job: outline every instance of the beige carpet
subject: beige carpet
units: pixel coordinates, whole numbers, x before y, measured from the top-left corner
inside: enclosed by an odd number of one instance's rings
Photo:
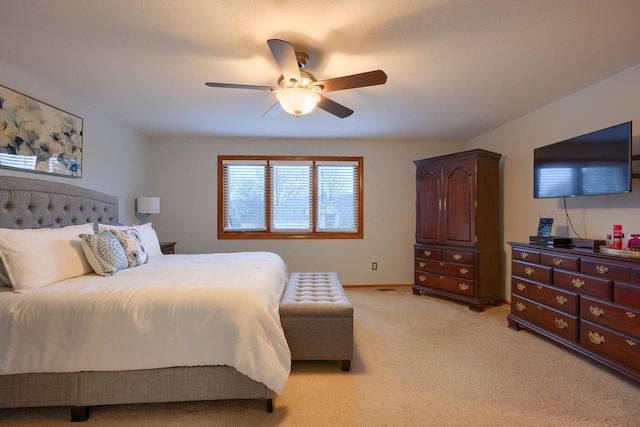
[[[134,425],[140,426],[457,426],[640,426],[640,387],[613,374],[607,370],[527,332],[516,332],[507,328],[508,306],[490,307],[482,314],[469,311],[467,307],[450,301],[424,296],[412,296],[409,288],[382,290],[367,288],[351,288],[346,291],[355,308],[355,355],[351,372],[343,373],[336,362],[294,362],[291,375],[283,395],[275,397],[273,413],[267,413],[262,401],[232,401],[110,406],[92,408],[87,425],[98,426]],[[23,426],[27,425],[48,426],[68,425],[68,408],[1,409],[0,425]]]

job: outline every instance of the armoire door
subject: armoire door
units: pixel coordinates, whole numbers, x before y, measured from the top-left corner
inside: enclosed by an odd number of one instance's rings
[[[475,219],[476,200],[475,187],[475,160],[464,161],[445,164],[443,168],[443,182],[444,186],[443,197],[443,233],[441,242],[445,244],[467,246],[474,246],[476,242]]]

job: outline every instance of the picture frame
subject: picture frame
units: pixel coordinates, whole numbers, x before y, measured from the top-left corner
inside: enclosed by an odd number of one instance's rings
[[[539,237],[551,237],[552,226],[553,224],[553,218],[540,218],[539,221],[537,235]]]
[[[83,119],[79,117],[4,86],[0,85],[0,167],[5,168],[77,178],[82,177],[83,132]]]

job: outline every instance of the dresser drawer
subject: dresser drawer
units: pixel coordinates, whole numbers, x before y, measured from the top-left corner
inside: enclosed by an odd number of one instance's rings
[[[625,305],[631,307],[640,309],[640,286],[636,286],[628,284],[614,283],[613,300],[617,303]]]
[[[578,298],[576,293],[573,293],[537,283],[530,282],[520,278],[512,277],[512,292],[555,309],[577,316],[578,314]]]
[[[519,261],[524,261],[537,264],[540,260],[540,252],[531,250],[527,250],[518,248],[514,248],[512,251],[512,260],[514,261],[518,260]]]
[[[548,284],[551,283],[551,275],[552,269],[548,267],[527,263],[516,261],[512,261],[512,274],[529,280],[532,280]]]
[[[584,275],[579,273],[560,270],[554,270],[553,275],[553,285],[583,294],[598,297],[604,299],[611,300],[611,294],[612,284],[610,280],[602,279]]]
[[[463,295],[474,296],[475,290],[475,285],[473,281],[447,276],[440,275],[424,272],[415,272],[415,284],[425,286]]]
[[[448,250],[443,250],[442,255],[442,260],[444,261],[463,264],[470,265],[475,265],[475,253],[471,252],[454,251]]]
[[[580,322],[580,345],[581,345],[611,360],[620,363],[633,370],[640,373],[640,340],[613,331],[582,319]]]
[[[631,272],[631,281],[632,283],[640,285],[640,268],[633,268]]]
[[[441,260],[442,251],[439,249],[427,248],[419,247],[415,247],[415,258],[431,259]]]
[[[441,261],[437,261],[425,260],[427,265],[425,270],[435,274],[452,276],[466,279],[473,280],[475,276],[475,267],[472,265],[466,265],[454,263],[450,263]]]
[[[556,268],[560,268],[566,270],[578,271],[578,258],[574,257],[567,256],[549,253],[541,253],[540,264]]]
[[[580,304],[580,317],[593,323],[613,329],[620,332],[640,339],[640,309],[632,309],[628,307],[621,306],[587,297],[581,297]]]
[[[578,340],[578,319],[574,316],[558,311],[519,296],[512,295],[512,314],[545,329],[555,334],[575,342]]]
[[[580,263],[580,272],[598,277],[614,280],[626,282],[630,281],[631,268],[627,266],[619,265],[614,264],[592,259],[582,259]]]

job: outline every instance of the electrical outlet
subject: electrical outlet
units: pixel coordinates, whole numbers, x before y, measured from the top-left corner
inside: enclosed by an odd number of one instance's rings
[[[377,270],[378,266],[378,263],[376,262],[372,262],[371,268],[373,269],[371,270]]]

